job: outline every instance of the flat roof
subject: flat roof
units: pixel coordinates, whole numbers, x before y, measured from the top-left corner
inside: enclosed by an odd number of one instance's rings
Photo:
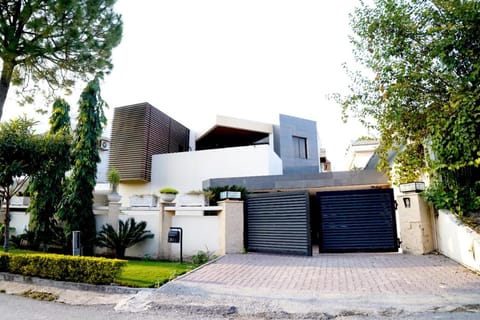
[[[215,125],[214,125],[196,139],[196,149],[201,150],[217,148],[243,146],[256,144],[259,141],[268,137],[273,131],[273,125],[265,123],[254,121],[223,116],[217,116]]]

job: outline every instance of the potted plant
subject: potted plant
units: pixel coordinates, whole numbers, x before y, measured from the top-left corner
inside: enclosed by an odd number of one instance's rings
[[[111,201],[116,202],[120,201],[121,197],[118,193],[117,190],[120,180],[120,174],[116,168],[112,166],[108,173],[107,179],[110,184],[112,191],[108,196],[108,200]]]
[[[160,189],[160,196],[162,201],[165,202],[172,202],[175,198],[178,193],[179,192],[175,189],[170,187],[168,187]]]

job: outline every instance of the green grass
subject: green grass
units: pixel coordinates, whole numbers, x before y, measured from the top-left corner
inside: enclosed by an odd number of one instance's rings
[[[123,269],[121,274],[115,281],[117,284],[136,287],[158,287],[167,282],[195,268],[195,265],[186,263],[159,261],[149,261],[129,260],[128,265]]]
[[[9,248],[9,249],[8,253],[15,254],[28,254],[32,253],[33,254],[38,253],[42,253],[44,252],[39,252],[30,250],[20,249],[13,248]],[[0,252],[4,252],[4,248],[1,245]]]
[[[116,284],[133,287],[158,287],[167,282],[193,269],[198,265],[187,263],[183,263],[163,261],[129,260],[127,266],[123,268],[120,276],[115,280]],[[19,254],[40,253],[35,251],[19,249],[10,249],[8,253],[15,254]],[[3,252],[3,247],[0,248],[0,252]]]

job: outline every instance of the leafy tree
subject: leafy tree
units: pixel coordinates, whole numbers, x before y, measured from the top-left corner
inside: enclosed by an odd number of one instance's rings
[[[145,221],[142,221],[137,224],[134,218],[129,218],[124,222],[120,219],[119,224],[118,232],[116,232],[114,227],[109,224],[103,225],[102,228],[97,237],[97,246],[104,247],[114,250],[116,258],[122,259],[125,258],[125,253],[126,249],[149,238],[153,238],[155,234],[151,234],[149,230],[145,230],[147,225]]]
[[[3,108],[11,83],[21,88],[17,91],[23,98],[22,103],[33,102],[34,96],[42,88],[48,88],[51,94],[56,89],[70,90],[78,79],[85,80],[109,71],[112,67],[111,58],[112,49],[118,45],[121,39],[122,31],[122,25],[121,16],[112,10],[116,0],[12,0],[0,2],[0,57],[2,61],[2,66],[0,78],[0,120],[3,112]]]
[[[376,128],[380,134],[380,169],[389,172],[388,151],[398,151],[395,161],[397,165],[393,176],[394,182],[412,182],[423,173],[428,172],[432,182],[427,195],[437,205],[461,214],[480,209],[480,96],[480,1],[444,0],[374,0],[371,7],[362,2],[351,16],[351,23],[354,34],[351,39],[356,60],[362,64],[364,72],[348,71],[352,79],[351,92],[346,96],[337,96],[337,101],[342,104],[345,116],[353,113],[363,121],[365,125]]]
[[[5,222],[5,237],[4,248],[7,252],[9,248],[10,214],[10,199],[24,187],[30,176],[41,170],[45,162],[56,156],[63,149],[63,142],[56,139],[51,139],[39,135],[35,135],[32,129],[34,122],[23,118],[18,118],[6,123],[0,123],[0,195],[6,203]]]
[[[81,95],[79,103],[79,112],[77,125],[75,129],[72,152],[73,166],[71,175],[67,181],[58,213],[59,217],[66,222],[66,231],[69,235],[72,231],[80,231],[82,244],[84,252],[87,256],[93,254],[93,245],[96,233],[94,216],[92,207],[93,205],[93,193],[96,182],[97,164],[100,160],[98,152],[98,145],[100,136],[102,132],[102,126],[107,123],[103,110],[104,103],[100,95],[99,79],[98,78],[88,83]]]
[[[56,236],[58,227],[54,215],[58,208],[62,196],[65,174],[70,166],[70,146],[71,142],[70,117],[69,115],[70,107],[67,102],[61,99],[57,99],[53,105],[53,111],[50,120],[50,130],[47,134],[48,138],[64,140],[63,149],[59,149],[54,158],[47,162],[41,171],[32,176],[29,186],[31,197],[30,204],[28,210],[30,213],[30,229],[34,234],[34,245],[43,245],[43,250],[47,250],[47,245],[53,241]]]

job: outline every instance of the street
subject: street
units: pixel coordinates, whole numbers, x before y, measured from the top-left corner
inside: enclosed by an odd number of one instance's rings
[[[195,319],[325,319],[352,320],[375,319],[437,319],[441,320],[448,319],[471,320],[480,318],[478,305],[476,310],[452,312],[431,312],[390,315],[386,313],[382,315],[374,315],[350,313],[346,311],[342,314],[338,315],[325,314],[321,313],[311,314],[266,313],[253,315],[241,315],[224,313],[218,308],[209,308],[193,310],[192,309],[160,308],[152,311],[135,313],[123,312],[115,312],[112,305],[82,306],[78,306],[52,302],[44,302],[16,296],[4,294],[0,294],[0,311],[2,320],[17,320],[21,319],[42,320],[62,320],[66,319],[73,320],[106,320],[110,319],[120,320],[127,319],[131,320],[140,319],[144,320],[157,319],[161,320],[174,319],[182,319],[186,320]],[[205,309],[213,309],[209,311]]]

